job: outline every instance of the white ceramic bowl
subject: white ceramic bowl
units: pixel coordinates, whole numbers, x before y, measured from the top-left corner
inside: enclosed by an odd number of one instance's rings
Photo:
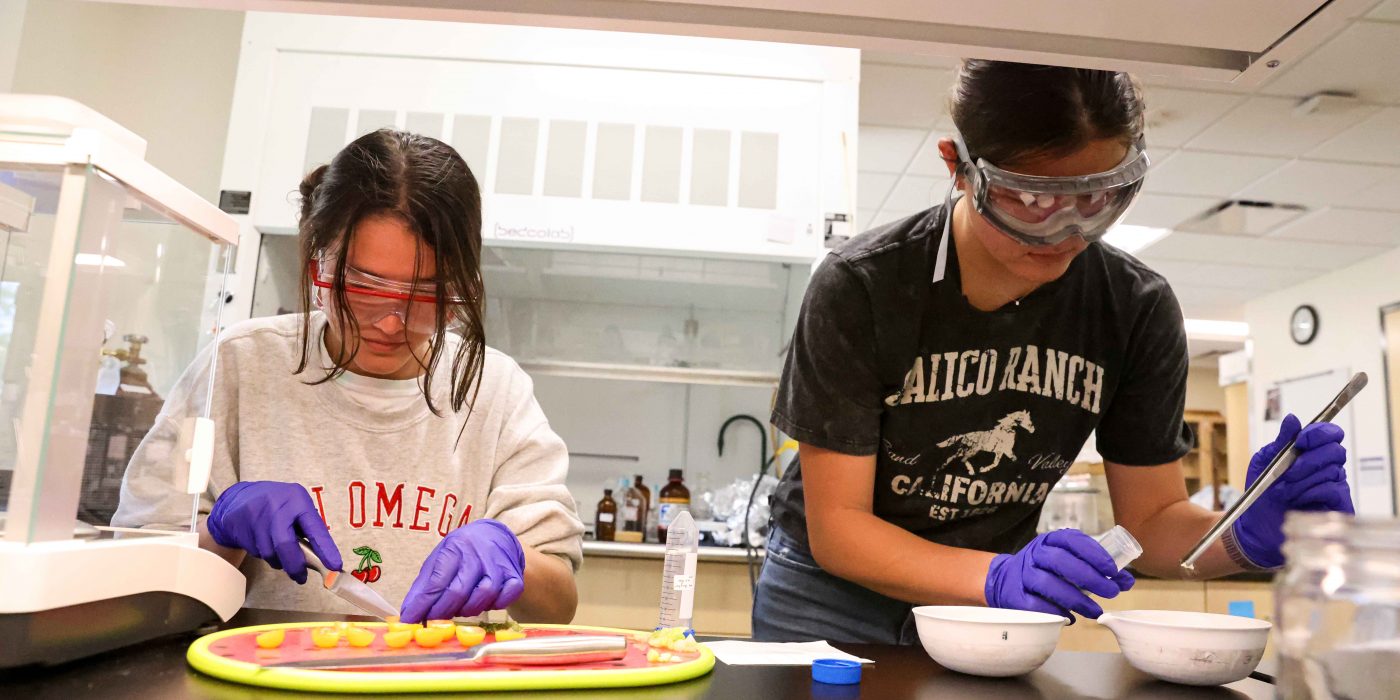
[[[996,677],[1015,676],[1030,672],[1041,666],[1055,650],[1062,627],[1069,622],[1066,618],[1045,613],[981,607],[947,606],[922,606],[913,608],[920,641],[928,654],[943,667],[972,675]]]
[[[1097,621],[1113,632],[1126,659],[1135,668],[1162,680],[1189,685],[1217,685],[1241,680],[1254,671],[1262,656],[1271,626],[1270,622],[1244,617],[1206,613],[1154,610],[1104,613]]]

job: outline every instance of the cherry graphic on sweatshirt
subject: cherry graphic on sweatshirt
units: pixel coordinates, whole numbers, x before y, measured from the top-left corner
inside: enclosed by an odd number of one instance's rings
[[[367,546],[361,546],[351,551],[362,557],[358,567],[350,574],[361,581],[367,583],[372,583],[380,579],[381,573],[381,567],[377,565],[382,563],[381,555],[375,550]]]

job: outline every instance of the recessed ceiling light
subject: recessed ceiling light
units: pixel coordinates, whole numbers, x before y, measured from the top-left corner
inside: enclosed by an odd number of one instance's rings
[[[125,262],[112,256],[87,253],[76,254],[75,261],[76,265],[89,266],[95,266],[112,267],[117,268],[126,266]]]
[[[1121,224],[1112,228],[1103,238],[1104,242],[1114,246],[1127,253],[1133,254],[1147,247],[1171,233],[1171,229],[1135,225]]]
[[[1249,323],[1229,321],[1197,319],[1185,319],[1185,329],[1188,337],[1201,339],[1226,340],[1245,340],[1249,334]]]
[[[1249,200],[1228,200],[1199,215],[1179,224],[1177,228],[1183,231],[1252,236],[1259,236],[1269,233],[1307,213],[1307,209],[1301,205]]]

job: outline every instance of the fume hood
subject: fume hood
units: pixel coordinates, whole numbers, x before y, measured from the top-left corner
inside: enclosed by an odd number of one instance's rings
[[[813,265],[824,255],[828,219],[851,213],[860,60],[856,50],[697,38],[462,24],[250,13],[247,17],[222,188],[247,194],[248,214],[238,216],[248,238],[263,244],[241,251],[234,303],[244,314],[299,310],[296,247],[284,243],[296,230],[298,181],[356,137],[376,128],[393,127],[440,138],[463,155],[482,189],[488,342],[512,355],[534,374],[772,387]]]

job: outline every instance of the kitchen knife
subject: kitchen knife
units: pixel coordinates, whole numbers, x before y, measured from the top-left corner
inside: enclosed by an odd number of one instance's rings
[[[317,571],[321,576],[326,589],[358,608],[378,618],[385,618],[398,615],[399,611],[392,606],[366,584],[343,571],[328,570],[306,543],[302,540],[299,544],[305,556],[308,568]]]
[[[439,653],[386,656],[367,656],[339,659],[313,659],[265,665],[269,668],[338,669],[362,667],[405,666],[459,662],[535,666],[569,665],[620,660],[626,656],[629,641],[627,637],[610,635],[582,635],[576,636],[553,635],[477,645],[466,650]]]

